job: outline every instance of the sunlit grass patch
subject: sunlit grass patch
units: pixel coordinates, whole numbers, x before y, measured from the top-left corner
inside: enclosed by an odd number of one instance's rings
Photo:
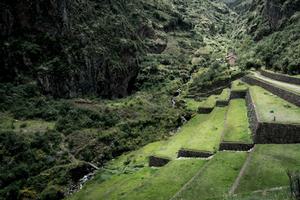
[[[235,99],[230,101],[229,108],[227,113],[226,126],[225,124],[224,136],[223,140],[225,141],[238,142],[242,142],[251,143],[252,141],[251,136],[251,132],[249,128],[249,124],[247,114],[247,109],[246,104],[244,99]]]
[[[253,156],[246,170],[236,191],[236,193],[242,193],[271,188],[289,185],[289,180],[287,174],[287,170],[300,169],[300,144],[269,144],[267,145],[256,145],[255,153],[253,151]]]
[[[269,92],[264,89],[257,86],[252,86],[250,89],[250,93],[256,107],[256,111],[260,120],[261,121],[268,122],[296,124],[300,123],[300,108],[292,104]]]
[[[186,187],[178,194],[175,199],[182,200],[180,199],[197,200],[199,199],[204,200],[209,199],[213,199],[224,196],[229,192],[230,188],[234,182],[238,175],[241,168],[247,157],[247,153],[243,152],[218,152],[209,162],[203,171],[195,176],[192,182]]]

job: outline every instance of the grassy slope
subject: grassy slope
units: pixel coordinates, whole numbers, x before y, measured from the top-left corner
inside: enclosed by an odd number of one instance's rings
[[[230,103],[227,115],[226,126],[224,132],[224,141],[233,141],[246,142],[251,143],[252,141],[251,136],[251,132],[249,128],[249,125],[247,115],[247,109],[246,104],[244,99],[234,99],[236,100],[231,100]]]
[[[200,107],[205,108],[211,108],[215,107],[217,99],[218,99],[218,95],[212,95],[210,96],[205,100],[201,102]]]
[[[254,86],[250,88],[251,95],[254,101],[259,117],[261,121],[272,122],[274,118],[275,115],[276,118],[276,122],[283,123],[300,123],[300,109],[296,106],[288,102],[257,86]]]
[[[174,195],[196,172],[200,170],[200,169],[206,161],[197,159],[191,159],[189,160],[179,160],[173,161],[169,164],[158,171],[152,179],[147,181],[144,185],[140,185],[134,192],[129,194],[125,199],[131,200],[135,200],[133,199],[140,200],[140,199],[159,200],[168,199]]]
[[[211,115],[209,119],[199,127],[197,127],[198,134],[192,135],[190,139],[187,143],[182,146],[185,148],[198,150],[215,151],[216,151],[218,147],[220,141],[221,135],[224,125],[225,114],[227,110],[227,107],[223,108],[215,108]]]
[[[10,114],[6,113],[0,113],[0,129],[3,130],[9,130],[13,129],[16,132],[26,133],[27,132],[39,132],[37,131],[43,132],[47,130],[53,130],[55,125],[55,123],[53,122],[49,122],[41,120],[17,120],[13,118]]]
[[[205,100],[200,103],[199,106],[203,108],[211,108],[215,107],[216,103],[217,100],[221,100],[225,101],[228,100],[230,94],[230,90],[226,88],[227,89],[224,89],[220,95],[212,95],[210,96]]]
[[[166,141],[161,141],[157,142],[151,143],[137,150],[120,156],[116,159],[114,159],[111,161],[107,163],[106,168],[113,169],[124,169],[130,167],[134,167],[132,168],[139,167],[148,166],[148,157],[154,153],[158,149],[162,146],[165,145]]]
[[[264,191],[252,193],[241,194],[226,198],[226,200],[293,200],[291,196],[291,194],[289,188],[282,188],[281,190],[271,191]],[[224,200],[223,198],[222,200]]]
[[[186,103],[187,109],[194,111],[197,111],[199,106],[201,105],[201,102],[199,101],[197,101],[193,99],[189,98],[186,98],[184,99]]]
[[[213,112],[209,115],[207,119],[203,123],[203,117],[206,115],[199,115],[194,118],[187,123],[182,129],[182,131],[175,136],[170,139],[167,143],[158,150],[155,154],[159,156],[165,156],[175,158],[177,157],[177,152],[182,148],[186,148],[196,150],[216,151],[220,140],[221,134],[224,124],[225,113],[227,108],[215,108]]]
[[[231,85],[231,90],[234,91],[242,91],[248,89],[248,85],[247,84],[242,82],[243,81],[237,80],[235,81],[233,81]]]
[[[218,99],[221,100],[228,100],[230,95],[230,90],[227,88],[223,90]]]
[[[300,159],[299,161],[300,153],[300,144],[286,144],[284,145],[257,145],[252,159],[249,165],[246,169],[245,173],[241,180],[240,184],[237,189],[235,193],[242,193],[249,192],[257,190],[266,189],[281,186],[289,186],[288,175],[286,174],[287,170],[298,169],[300,168]]]
[[[231,186],[234,182],[247,156],[247,153],[218,152],[213,158],[208,165],[208,167],[203,170],[187,187],[178,194],[175,199],[199,200],[201,196],[201,200],[212,199],[219,197],[226,194],[229,190]]]
[[[97,183],[97,177],[86,185],[82,190],[68,199],[77,200],[111,199],[109,200],[120,199],[136,200],[145,199],[150,200],[169,199],[177,191],[202,167],[205,162],[204,160],[190,159],[192,160],[179,160],[173,161],[164,167],[160,168],[151,168],[147,167],[137,172],[127,174],[115,175],[110,179],[102,183]]]

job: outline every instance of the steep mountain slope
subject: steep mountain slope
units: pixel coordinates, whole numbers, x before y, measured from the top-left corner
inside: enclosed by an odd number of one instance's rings
[[[251,6],[243,13],[241,11],[244,9],[239,6],[245,2],[239,2],[235,5],[235,9],[242,14],[238,19],[238,23],[236,30],[233,34],[237,41],[236,47],[241,55],[240,64],[246,67],[261,67],[261,66],[286,73],[293,74],[299,74],[300,66],[299,56],[300,50],[300,37],[299,33],[300,25],[300,19],[299,15],[300,7],[300,1],[288,1],[290,0],[282,1],[255,0],[248,4]]]
[[[79,189],[95,169],[110,166],[99,170],[91,184],[96,183],[96,187],[112,177],[118,181],[120,174],[124,175],[131,181],[132,175],[147,165],[147,156],[165,145],[167,139],[180,131],[181,126],[195,115],[199,105],[211,104],[215,106],[217,100],[224,100],[221,94],[204,99],[213,91],[228,87],[233,80],[243,75],[243,69],[262,66],[292,74],[299,74],[300,37],[299,32],[299,1],[228,0],[222,1],[212,0],[59,0],[13,1],[5,0],[0,5],[0,163],[0,199],[63,199]],[[226,108],[222,108],[218,118],[211,117],[217,121],[210,120],[204,115],[200,115],[189,122],[191,129],[184,132],[192,134],[202,128],[202,136],[210,140],[209,132],[220,133],[223,127]],[[174,178],[173,170],[182,172],[180,167],[190,165],[183,162],[176,162],[165,169],[166,175],[163,179],[164,183]],[[152,176],[158,169],[148,169],[133,177],[133,186],[141,187],[136,180]],[[181,183],[170,188],[168,197],[191,177],[191,171],[180,178]],[[227,53],[235,53],[238,59],[237,65],[226,64]],[[191,141],[198,148],[198,142],[207,143],[200,136],[192,140],[187,134],[185,146],[189,146]],[[171,142],[172,155],[177,153],[182,141],[178,139]],[[204,162],[197,160],[190,160],[195,173]],[[156,182],[162,183],[159,175],[155,175],[154,183],[152,179],[145,181],[157,187]],[[214,141],[212,149],[216,151],[220,135],[215,134]],[[237,175],[238,167],[228,167]],[[83,190],[77,198],[87,198]],[[205,121],[205,128],[200,127],[202,121]],[[127,185],[120,181],[126,192]],[[94,191],[97,197],[99,191],[87,188]],[[140,150],[139,147],[152,143]],[[223,163],[217,162],[216,168]]]
[[[212,67],[212,61],[225,56],[228,41],[223,36],[230,27],[225,25],[233,13],[222,3],[210,1],[183,0],[165,1],[114,1],[106,0],[101,2],[95,1],[35,1],[27,6],[22,3],[6,1],[2,3],[1,33],[1,76],[0,92],[1,116],[0,121],[1,153],[1,169],[0,196],[4,199],[60,199],[79,188],[79,179],[94,169],[94,165],[101,166],[113,158],[151,142],[169,137],[191,116],[192,111],[186,108],[181,98],[186,93],[184,84],[190,81],[191,75],[195,72],[203,70],[205,65]],[[130,97],[116,100],[105,100],[98,97],[112,98],[126,96],[136,90]],[[59,99],[59,97],[75,97],[84,95],[85,99]]]
[[[158,53],[165,49],[166,41],[155,30],[172,30],[178,25],[185,28],[189,27],[180,14],[173,11],[170,3],[163,1],[114,1],[106,0],[101,2],[80,0],[76,1],[63,1],[40,1],[32,2],[28,5],[21,2],[14,2],[6,1],[1,4],[1,11],[2,15],[0,23],[2,28],[1,35],[1,65],[5,66],[1,70],[1,81],[7,81],[24,82],[26,77],[37,80],[45,92],[57,97],[72,97],[87,94],[93,94],[108,97],[120,97],[125,96],[133,90],[135,80],[139,71],[139,56],[147,51]],[[153,40],[146,45],[146,38]],[[165,16],[159,16],[161,12]]]

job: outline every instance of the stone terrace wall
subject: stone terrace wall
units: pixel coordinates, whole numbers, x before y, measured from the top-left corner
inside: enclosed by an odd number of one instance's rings
[[[264,122],[260,122],[255,109],[255,106],[251,97],[250,92],[247,92],[246,99],[247,106],[248,112],[248,116],[251,132],[252,130],[253,140],[255,144],[281,144],[296,143],[300,143],[300,125],[290,124],[270,123]]]
[[[238,151],[248,151],[254,147],[254,144],[245,143],[239,142],[224,142],[220,143],[220,145],[219,150],[221,151],[225,150]]]
[[[216,102],[216,106],[219,107],[224,107],[229,105],[229,100],[217,100]]]
[[[247,106],[247,114],[249,123],[253,138],[254,138],[258,127],[259,121],[258,123],[258,118],[256,113],[253,101],[249,91],[248,91],[246,95],[246,98],[245,98]]]
[[[181,149],[180,151],[179,149],[178,156],[179,157],[192,157],[207,158],[215,154],[211,153],[213,152],[203,151],[192,150],[186,149]]]
[[[207,108],[203,107],[199,107],[198,109],[198,113],[201,114],[207,114],[211,113],[214,108],[215,107]]]
[[[260,70],[260,72],[262,75],[272,79],[280,81],[289,83],[293,84],[300,85],[300,78],[292,77],[287,75],[281,74],[276,73],[263,70]]]
[[[283,124],[271,123],[260,122],[255,136],[255,142],[261,144],[266,144],[273,143],[278,144],[299,143],[300,143],[300,125],[287,124]]]
[[[257,85],[263,88],[280,97],[285,100],[298,106],[300,106],[300,95],[298,95],[295,93],[279,88],[274,86],[270,84],[252,77],[248,76],[244,77],[241,80],[249,84],[253,85]]]
[[[154,156],[150,156],[149,159],[149,166],[152,167],[152,166],[155,167],[161,167],[165,165],[169,162],[170,162],[170,160],[166,158],[163,158]]]
[[[247,91],[248,90],[243,90],[239,91],[231,91],[230,94],[230,99],[232,99],[245,98]]]

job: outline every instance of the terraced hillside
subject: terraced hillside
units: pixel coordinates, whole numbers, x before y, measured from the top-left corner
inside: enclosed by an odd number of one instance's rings
[[[298,200],[300,195],[300,64],[299,60],[300,46],[300,0],[75,0],[59,0],[37,1],[2,1],[0,5],[0,200],[174,200]]]
[[[300,108],[254,84],[250,85],[238,80],[232,83],[229,92],[233,93],[242,91],[247,93],[243,98],[228,94],[230,97],[228,105],[219,107],[215,103],[211,105],[213,109],[211,113],[203,114],[197,114],[183,126],[180,131],[169,139],[147,145],[139,150],[122,156],[112,161],[99,171],[93,180],[84,186],[82,190],[75,194],[69,199],[177,199],[184,199],[188,200],[197,199],[246,199],[250,198],[259,199],[290,199],[289,189],[289,178],[286,171],[292,171],[300,168],[299,158],[300,154],[298,140],[300,133],[299,129]],[[293,133],[295,137],[287,138],[276,131],[272,134],[272,129],[268,132],[261,132],[252,128],[258,126],[259,122],[288,125],[297,126]],[[271,141],[264,141],[264,144],[258,144],[255,139],[261,137],[262,134],[270,134],[275,138],[281,138],[281,144],[275,144]],[[151,156],[156,156],[157,167],[148,167],[151,163]],[[254,106],[258,121],[251,120],[251,110]],[[203,103],[194,102],[190,99],[187,105],[197,105],[201,107]],[[210,150],[209,157],[202,153]],[[215,100],[217,95],[207,98]],[[292,87],[287,87],[286,91],[290,91]],[[220,96],[228,93],[223,91]],[[273,87],[281,87],[274,84]],[[164,159],[168,160],[164,164]],[[204,103],[209,101],[205,99]],[[252,102],[248,100],[250,97]]]

